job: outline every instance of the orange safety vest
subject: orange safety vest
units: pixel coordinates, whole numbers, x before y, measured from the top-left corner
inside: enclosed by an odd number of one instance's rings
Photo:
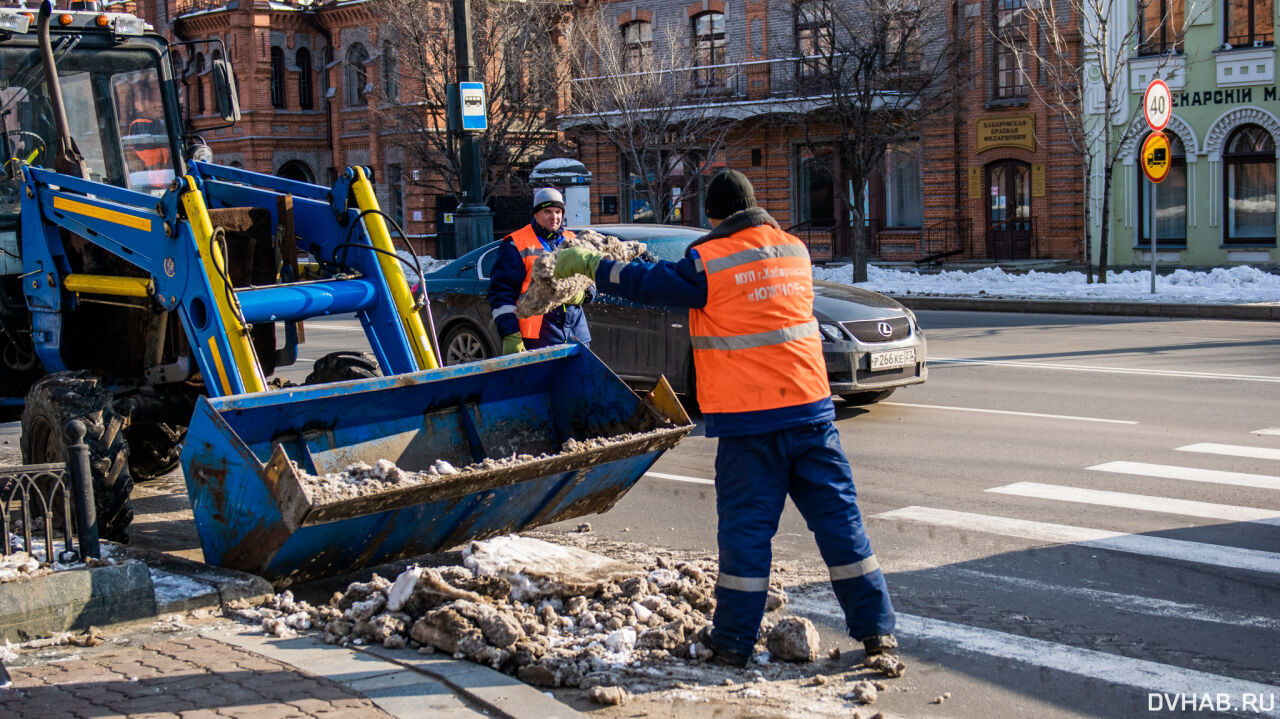
[[[821,345],[821,333],[813,312],[812,268],[808,252],[801,240],[769,225],[758,225],[695,246],[707,278],[707,303],[703,308],[690,310],[689,321],[696,375],[698,402],[704,412],[718,413],[759,411],[801,405],[831,396]]]
[[[541,255],[547,252],[531,224],[513,232],[510,236],[523,261],[525,269],[525,277],[521,287],[522,294],[527,290],[532,280],[532,272],[535,261]],[[534,340],[540,337],[543,315],[539,314],[518,320],[520,331],[523,338]],[[562,233],[565,239],[575,238],[575,233],[567,230]]]

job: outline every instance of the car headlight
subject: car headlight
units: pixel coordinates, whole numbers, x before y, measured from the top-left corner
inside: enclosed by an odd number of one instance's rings
[[[825,341],[832,342],[841,342],[847,339],[839,326],[831,323],[820,323],[820,329]]]

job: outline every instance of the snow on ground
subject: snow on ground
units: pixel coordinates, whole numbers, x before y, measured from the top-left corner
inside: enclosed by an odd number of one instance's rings
[[[1083,272],[1037,272],[1015,273],[992,267],[969,271],[958,270],[928,273],[868,266],[868,281],[857,286],[894,296],[973,297],[1016,299],[1092,300],[1111,301],[1210,304],[1280,303],[1280,276],[1248,266],[1240,266],[1203,271],[1175,270],[1170,274],[1157,276],[1155,295],[1150,292],[1151,276],[1149,270],[1109,272],[1107,283],[1088,284]],[[852,265],[814,268],[814,278],[852,285]]]

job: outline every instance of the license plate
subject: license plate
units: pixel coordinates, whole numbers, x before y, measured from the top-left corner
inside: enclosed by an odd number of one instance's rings
[[[916,353],[915,348],[905,348],[897,350],[870,353],[870,370],[876,370],[891,369],[916,364]]]

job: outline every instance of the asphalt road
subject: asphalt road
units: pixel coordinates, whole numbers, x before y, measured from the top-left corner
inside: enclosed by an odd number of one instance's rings
[[[1280,333],[1269,323],[921,311],[929,340],[930,380],[869,408],[840,408],[838,426],[853,465],[871,537],[894,592],[905,653],[917,662],[913,676],[925,694],[951,692],[946,716],[1167,716],[1170,703],[1204,717],[1228,706],[1242,715],[1280,716],[1280,397]],[[648,476],[609,513],[589,519],[602,536],[714,553],[713,440],[695,435],[662,457]],[[774,544],[776,560],[822,565],[800,515],[789,509]],[[841,621],[822,581],[800,587],[794,608],[822,624],[827,641],[839,641]]]
[[[1280,381],[1280,335],[1274,323],[919,311],[929,339],[930,380],[869,408],[838,407],[838,425],[851,458],[870,535],[894,594],[910,692],[883,696],[878,706],[893,715],[972,717],[1280,716]],[[601,538],[641,542],[710,557],[715,553],[713,465],[715,442],[695,433],[666,455],[611,512],[586,518]],[[776,564],[787,567],[792,610],[818,623],[825,645],[852,648],[822,577],[824,569],[801,517],[789,508],[774,544]],[[364,346],[359,327],[350,320],[309,321],[300,364],[281,373],[301,382],[313,360],[327,352]],[[137,536],[142,541],[183,506],[180,478],[140,485]],[[198,553],[194,536],[166,536],[157,548]],[[952,695],[942,706],[920,707],[920,697]]]

